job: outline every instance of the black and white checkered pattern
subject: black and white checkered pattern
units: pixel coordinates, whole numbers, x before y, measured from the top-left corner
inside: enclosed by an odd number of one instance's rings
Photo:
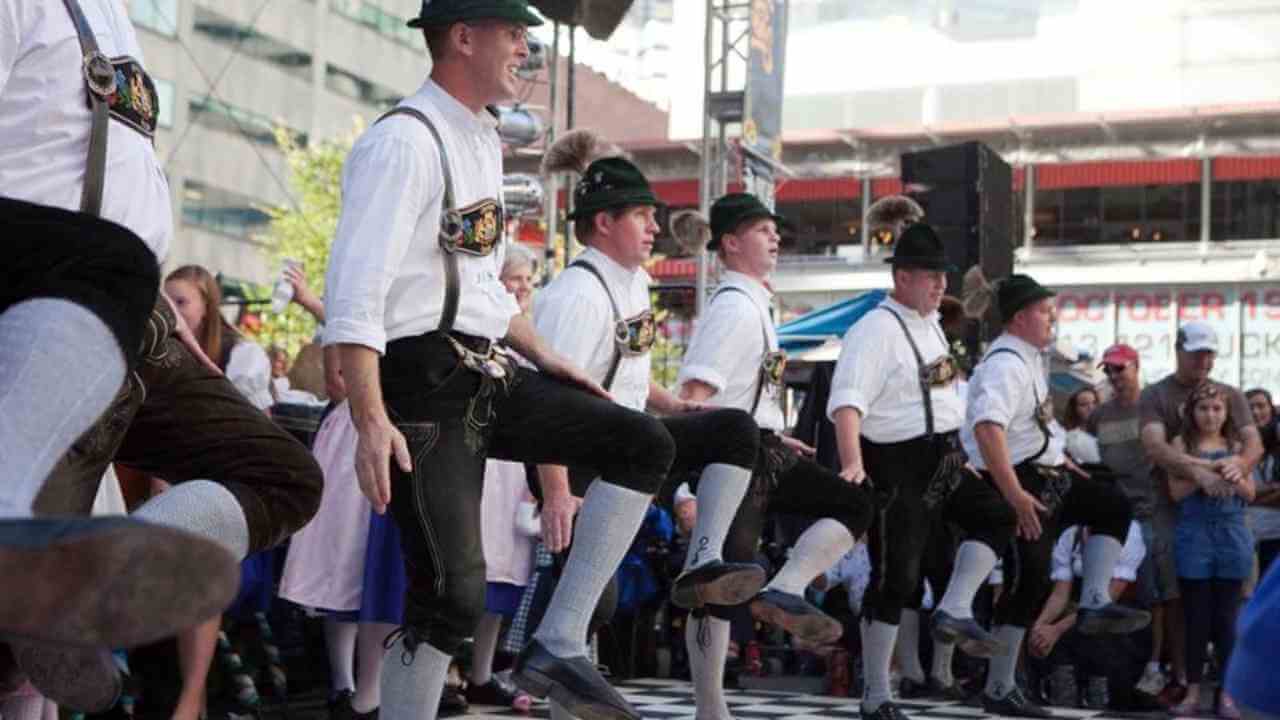
[[[734,720],[812,720],[829,719],[860,720],[859,702],[857,698],[762,691],[728,690],[727,701]],[[643,679],[618,685],[618,689],[645,717],[657,720],[694,720],[695,706],[691,684],[682,680]],[[899,706],[911,717],[944,720],[975,720],[988,717],[981,709],[950,702],[914,700],[899,702]],[[536,702],[529,715],[497,707],[473,706],[465,718],[502,718],[525,717],[539,720],[550,718],[546,702]],[[1066,720],[1116,720],[1117,716],[1090,710],[1053,708],[1054,716]]]

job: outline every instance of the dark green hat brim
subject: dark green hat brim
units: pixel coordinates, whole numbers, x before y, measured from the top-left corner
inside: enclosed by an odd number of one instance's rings
[[[624,188],[613,191],[591,193],[585,201],[573,208],[572,212],[565,217],[570,220],[575,220],[586,217],[590,217],[599,212],[607,210],[632,206],[661,206],[661,202],[650,190],[642,188]]]
[[[908,269],[912,268],[946,272],[957,272],[957,267],[951,264],[944,258],[912,257],[892,257],[884,259],[884,262],[891,265],[895,268]]]
[[[429,5],[420,16],[409,20],[407,26],[413,28],[421,28],[445,25],[472,20],[508,20],[528,26],[539,26],[545,23],[543,19],[529,9],[524,3],[496,2],[472,8],[449,8],[433,12]],[[449,3],[438,0],[433,5],[446,7]]]
[[[770,212],[767,208],[761,207],[749,210],[734,218],[723,228],[713,229],[712,237],[707,246],[707,250],[717,250],[721,243],[721,239],[724,234],[731,233],[745,223],[762,218],[771,218],[779,225],[779,233],[783,224],[788,222],[784,216]]]

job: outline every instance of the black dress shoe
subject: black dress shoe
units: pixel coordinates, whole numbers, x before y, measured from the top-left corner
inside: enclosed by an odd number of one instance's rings
[[[945,643],[954,643],[964,652],[973,657],[992,657],[1004,650],[1003,645],[972,618],[956,618],[941,610],[934,610],[932,617],[932,636],[935,641]]]
[[[162,639],[221,613],[232,600],[239,586],[240,572],[237,560],[219,544],[180,530],[124,517],[59,517],[0,521],[0,578],[27,578],[21,592],[0,592],[0,636],[92,649],[130,647]]]
[[[684,572],[675,581],[671,595],[672,604],[685,609],[696,609],[708,604],[726,606],[734,606],[745,602],[761,590],[766,580],[764,569],[753,563],[729,563],[714,561]]]
[[[351,690],[344,690],[328,703],[329,715],[330,720],[377,720],[380,709],[376,707],[366,713],[360,713],[354,710],[352,702],[354,696]]]
[[[1020,689],[1014,687],[1004,698],[998,699],[992,698],[984,692],[982,696],[982,708],[988,714],[1009,717],[1019,717],[1045,719],[1054,717],[1051,712],[1027,699]]]
[[[927,682],[917,681],[908,677],[903,677],[900,682],[898,696],[902,699],[916,699],[929,697],[930,688]]]
[[[446,717],[465,713],[469,710],[469,705],[459,688],[452,686],[446,685],[443,689],[438,708],[438,717]]]
[[[81,713],[99,713],[111,709],[123,690],[123,680],[110,651],[105,648],[85,648],[13,639],[10,643],[18,666],[40,693],[60,706]]]
[[[465,694],[468,702],[472,704],[500,706],[510,708],[520,694],[520,690],[511,682],[494,673],[488,682],[482,684],[468,683]]]
[[[535,639],[517,656],[511,678],[519,688],[538,698],[551,698],[580,720],[641,720],[641,714],[604,679],[595,665],[585,656],[561,658],[552,654]]]
[[[875,710],[870,712],[860,709],[860,713],[862,720],[909,720],[909,718],[893,701],[885,701]]]
[[[801,596],[782,592],[778,590],[766,589],[760,593],[751,602],[751,613],[756,619],[782,628],[796,637],[810,643],[829,644],[839,639],[843,632],[843,625],[808,602]]]
[[[1099,608],[1078,608],[1077,613],[1077,626],[1080,632],[1089,635],[1106,633],[1111,634],[1128,634],[1143,629],[1149,625],[1151,617],[1148,611],[1130,608],[1114,603],[1109,603]]]
[[[931,677],[928,681],[928,697],[935,700],[949,701],[953,702],[962,703],[969,699],[969,695],[955,682],[948,684],[944,684],[936,678]]]

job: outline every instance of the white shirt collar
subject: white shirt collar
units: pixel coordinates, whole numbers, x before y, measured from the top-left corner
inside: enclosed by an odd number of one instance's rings
[[[767,288],[758,279],[737,271],[725,270],[722,274],[722,283],[736,286],[748,291],[749,295],[762,307],[767,309],[771,306],[772,292]]]
[[[628,269],[601,251],[593,247],[587,247],[578,257],[589,262],[598,269],[612,287],[624,290],[629,289],[641,271],[640,268]]]
[[[431,78],[429,76],[420,88],[409,100],[419,100],[437,109],[450,124],[477,132],[494,129],[496,124],[492,115],[486,110],[482,110],[478,113],[473,112]]]
[[[1030,343],[1016,336],[1006,332],[1001,335],[1000,342],[1004,345],[1012,349],[1025,359],[1030,361],[1041,357],[1041,350]]]

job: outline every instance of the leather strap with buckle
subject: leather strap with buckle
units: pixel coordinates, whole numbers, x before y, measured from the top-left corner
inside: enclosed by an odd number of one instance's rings
[[[116,92],[115,70],[109,58],[101,52],[92,29],[77,0],[63,0],[76,31],[82,54],[82,69],[86,84],[91,116],[90,138],[87,163],[81,199],[80,210],[85,213],[96,216],[100,215],[104,186],[109,114],[108,98]]]

